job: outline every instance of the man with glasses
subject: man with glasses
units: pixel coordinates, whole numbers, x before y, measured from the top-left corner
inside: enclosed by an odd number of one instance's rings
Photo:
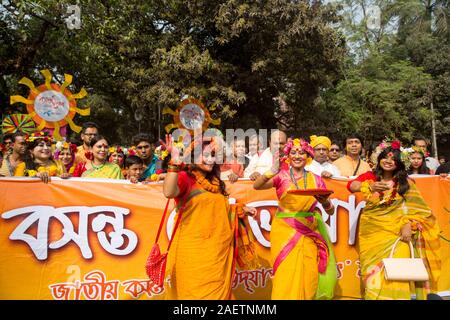
[[[137,135],[133,137],[132,141],[134,146],[136,146],[136,151],[138,156],[143,160],[145,169],[139,181],[143,181],[148,178],[155,173],[160,166],[160,161],[158,161],[158,157],[154,154],[154,150],[155,144],[151,139],[149,135],[143,133]]]
[[[10,148],[13,150],[3,158],[2,164],[0,168],[0,176],[7,176],[5,177],[13,176],[18,165],[24,161],[25,156],[27,149],[26,147],[25,134],[21,132],[17,132],[12,135],[12,142]]]
[[[89,146],[91,139],[99,134],[98,126],[96,123],[92,122],[87,122],[83,124],[81,134],[81,139],[83,143],[81,146],[78,146],[77,151],[75,158],[75,164],[77,164],[81,162],[87,162],[88,159],[86,158],[85,153],[91,150]]]
[[[319,176],[326,178],[332,178],[330,177],[340,176],[339,170],[332,164],[328,162],[328,156],[331,145],[331,141],[328,137],[324,136],[316,136],[314,135],[310,137],[311,142],[310,143],[314,150],[314,158],[311,164],[307,165],[305,169]]]
[[[330,149],[328,157],[329,158],[329,162],[332,163],[341,157],[341,153],[339,145],[335,143],[332,143]]]

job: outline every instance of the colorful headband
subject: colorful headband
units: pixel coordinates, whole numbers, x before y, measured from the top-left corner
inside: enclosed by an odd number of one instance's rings
[[[41,131],[39,132],[35,132],[30,135],[27,135],[25,139],[27,143],[28,142],[33,142],[36,140],[41,139],[45,141],[46,142],[52,142],[53,140],[53,138],[48,134],[50,133],[46,132]]]
[[[412,148],[406,149],[401,146],[401,141],[397,140],[390,141],[387,137],[384,141],[377,146],[374,152],[374,157],[378,158],[378,157],[384,150],[389,148],[392,150],[398,150],[400,153],[400,159],[401,161],[404,165],[406,170],[410,170],[409,169],[411,165],[410,154],[410,150],[414,150]]]
[[[125,153],[121,146],[116,146],[118,147],[113,146],[108,149],[110,155],[111,154],[115,153],[118,152],[116,153],[121,153],[125,154]]]
[[[136,148],[135,146],[131,146],[130,148],[125,148],[123,149],[123,153],[127,156],[132,156],[137,155]]]
[[[66,149],[70,150],[71,154],[75,154],[77,151],[77,147],[75,144],[65,141],[58,141],[55,146],[55,149],[59,151],[60,152],[65,149]]]
[[[314,150],[310,144],[306,141],[300,138],[294,138],[296,139],[289,138],[283,150],[284,154],[287,156],[290,152],[293,147],[300,147],[302,151],[306,152],[308,154],[312,157],[314,157]]]
[[[401,143],[399,140],[395,140],[391,141],[388,139],[386,139],[377,146],[381,152],[385,149],[389,147],[393,150],[401,150]]]

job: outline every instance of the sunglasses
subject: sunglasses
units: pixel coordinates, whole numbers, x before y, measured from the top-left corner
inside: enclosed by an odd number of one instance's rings
[[[337,149],[330,149],[330,152],[334,152],[334,151],[338,152],[341,150]]]

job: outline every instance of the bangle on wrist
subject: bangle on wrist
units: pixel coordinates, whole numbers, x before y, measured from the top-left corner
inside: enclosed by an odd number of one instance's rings
[[[263,175],[265,178],[270,179],[274,177],[277,173],[275,173],[271,170],[267,170],[269,171],[266,171]]]
[[[169,164],[167,172],[179,172],[180,170],[180,166],[170,165]]]

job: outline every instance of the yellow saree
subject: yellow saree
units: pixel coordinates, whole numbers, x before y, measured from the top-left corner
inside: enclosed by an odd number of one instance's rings
[[[272,294],[272,300],[298,300],[329,299],[333,297],[334,287],[336,283],[336,264],[331,244],[320,213],[316,212],[316,199],[311,196],[298,196],[287,193],[288,190],[296,189],[295,185],[291,182],[288,170],[283,170],[273,179],[279,200],[279,208],[272,222],[270,235],[271,247],[271,255],[274,272]],[[323,180],[318,176],[308,172],[306,179],[302,178],[297,180],[297,184],[303,188],[326,188]]]
[[[397,194],[391,205],[380,204],[380,199],[375,193],[369,200],[360,217],[359,232],[359,248],[362,278],[365,290],[364,299],[377,299],[381,300],[400,299],[411,299],[411,294],[415,294],[417,299],[426,299],[426,294],[437,290],[437,283],[440,275],[439,228],[435,218],[414,184],[410,182],[410,188],[403,197]],[[411,221],[413,229],[413,244],[415,248],[415,256],[418,257],[421,250],[431,281],[423,282],[389,281],[385,279],[382,259],[387,258],[394,243],[398,238],[402,226]],[[400,242],[397,247],[394,257],[410,258],[408,243]],[[419,230],[421,230],[419,242]],[[390,193],[385,195],[389,197]]]

